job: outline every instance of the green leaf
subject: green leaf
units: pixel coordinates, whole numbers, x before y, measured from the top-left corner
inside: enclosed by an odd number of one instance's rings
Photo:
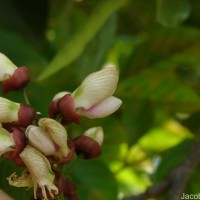
[[[27,188],[23,188],[11,186],[8,183],[7,177],[8,177],[15,172],[19,175],[21,174],[21,172],[25,169],[20,169],[20,168],[15,166],[11,160],[7,160],[5,159],[1,162],[0,169],[0,178],[1,176],[0,183],[0,188],[4,190],[6,192],[16,200],[21,200],[30,199],[30,196],[33,195],[33,190],[27,190]]]
[[[77,164],[73,171],[73,180],[77,183],[77,187],[79,194],[80,200],[95,200],[93,199],[100,200],[106,200],[117,199],[117,186],[113,176],[107,167],[103,163],[98,160],[94,160],[86,161],[82,160]]]
[[[128,100],[130,101],[124,100],[123,113],[123,124],[127,134],[128,142],[128,143],[130,146],[137,142],[139,138],[143,136],[152,126],[154,121],[154,109],[150,102],[143,100],[145,101],[140,102],[136,102],[132,99]]]
[[[157,108],[161,107],[166,110],[171,111],[188,112],[192,112],[200,109],[200,99],[197,93],[179,81],[175,75],[174,71],[170,69],[170,65],[167,61],[166,63],[162,63],[158,64],[157,69],[156,67],[149,70],[145,70],[129,79],[125,80],[120,86],[119,91],[129,91],[129,92],[122,94],[126,97],[136,96],[139,100],[143,100],[148,99],[156,104]]]
[[[178,25],[182,22],[187,19],[190,13],[190,2],[187,0],[157,0],[157,14],[156,18],[158,22],[167,27],[174,27]]]
[[[2,29],[0,29],[0,40],[1,52],[5,54],[18,66],[27,66],[29,69],[34,80],[34,76],[38,75],[42,69],[47,63],[47,61],[45,57],[43,57],[41,53],[33,46],[26,40],[20,36],[12,32]]]
[[[88,20],[74,35],[64,46],[57,54],[53,59],[49,65],[39,77],[38,80],[41,81],[45,79],[64,68],[73,62],[77,57],[81,55],[89,41],[91,40],[103,25],[110,16],[118,9],[125,4],[126,0],[117,1],[111,0],[109,1],[105,1],[101,2],[97,8],[94,8],[95,12],[92,14]]]

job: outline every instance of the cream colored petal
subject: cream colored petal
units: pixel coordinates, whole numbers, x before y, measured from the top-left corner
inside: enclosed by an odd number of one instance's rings
[[[47,199],[46,196],[46,190],[43,190],[43,188],[49,189],[48,190],[48,192],[54,197],[53,193],[54,194],[58,194],[58,189],[54,184],[55,176],[51,169],[50,163],[49,162],[45,156],[36,149],[34,148],[29,145],[28,144],[20,155],[21,158],[24,162],[27,167],[29,172],[30,172],[32,178],[34,189],[34,195],[36,198],[36,194],[37,186],[38,186],[42,189],[42,193],[44,198]]]
[[[78,88],[74,91],[72,95],[75,103],[75,107],[77,108],[82,107],[85,109],[87,109],[102,101],[112,95],[116,89],[119,77],[118,70],[114,67],[107,67],[99,71],[93,73],[86,77]]]
[[[0,156],[7,152],[12,151],[14,150],[15,144],[12,134],[8,132],[8,131],[3,128],[0,128]]]
[[[43,153],[47,156],[53,155],[56,151],[55,145],[54,144],[51,138],[45,130],[41,127],[35,126],[36,125],[31,125],[29,126],[28,126],[25,133],[31,145]]]
[[[30,172],[29,174],[27,170],[25,170],[22,174],[21,176],[17,176],[16,173],[11,174],[7,179],[9,183],[9,185],[11,185],[17,187],[26,187],[30,188],[33,187],[32,176],[31,178]]]
[[[64,91],[62,92],[60,92],[56,94],[53,98],[53,101],[55,101],[61,98],[67,94],[72,94],[70,92]]]
[[[102,118],[107,116],[115,112],[121,106],[122,102],[121,100],[113,96],[112,96],[108,98],[92,107],[88,109],[85,109],[81,108],[76,112],[80,115],[87,117],[91,119],[98,118]]]
[[[8,79],[11,75],[12,77],[12,75],[17,68],[18,67],[14,65],[4,54],[0,53],[0,81],[1,81]]]
[[[20,108],[20,104],[18,103],[13,102],[5,98],[1,97],[0,98],[0,123],[4,123],[18,121],[18,112]]]
[[[11,197],[6,193],[2,190],[0,188],[0,200],[15,200]]]
[[[38,123],[44,130],[50,134],[50,136],[54,142],[55,143],[60,147],[59,153],[54,155],[58,156],[60,158],[64,157],[68,157],[67,156],[69,152],[69,149],[67,145],[67,132],[63,126],[58,122],[55,120],[48,118],[41,118]]]
[[[89,137],[93,139],[99,143],[99,145],[102,145],[104,137],[104,135],[103,128],[99,126],[100,127],[95,127],[91,128],[86,131],[85,131],[84,135]]]

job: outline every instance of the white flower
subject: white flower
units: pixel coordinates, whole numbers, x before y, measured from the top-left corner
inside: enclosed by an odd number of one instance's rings
[[[16,67],[4,54],[0,53],[0,81],[3,81],[11,77],[16,69],[17,69],[17,65]]]
[[[55,95],[52,102],[58,102],[58,111],[56,106],[51,103],[50,112],[50,116],[55,117],[53,113],[57,113],[61,110],[61,114],[65,113],[64,119],[68,114],[62,111],[65,109],[69,110],[69,115],[74,115],[73,110],[78,114],[90,118],[102,118],[107,116],[115,112],[119,108],[122,103],[122,101],[116,97],[112,96],[116,89],[119,77],[118,69],[112,65],[107,65],[106,67],[99,71],[93,73],[86,77],[78,88],[71,94],[68,92],[61,92]],[[68,96],[68,100],[62,101],[61,105],[58,100],[63,98],[67,95],[70,95],[73,100],[73,103],[70,102]],[[74,107],[70,109],[70,105]],[[73,116],[72,119],[73,122]]]
[[[30,143],[30,144],[43,153],[45,154],[43,155],[49,156],[55,153],[56,152],[56,148],[55,145],[52,140],[49,136],[47,132],[42,128],[34,125],[31,125],[27,127],[26,132],[26,136],[28,139]]]
[[[16,123],[14,124],[22,127],[26,127],[31,124],[34,119],[36,115],[36,113],[34,109],[30,106],[22,103],[21,104],[14,102],[2,97],[0,97],[0,123]]]
[[[30,125],[26,130],[26,136],[28,139],[31,145],[32,145],[36,148],[42,152],[47,156],[53,155],[58,158],[61,159],[68,156],[69,151],[70,151],[67,145],[67,133],[65,129],[60,123],[55,120],[48,118],[41,118],[38,123],[39,126]]]
[[[40,187],[42,192],[43,198],[46,200],[48,200],[47,193],[46,191],[47,189],[49,194],[53,199],[57,193],[58,195],[58,188],[54,185],[55,177],[55,176],[52,170],[49,162],[45,156],[37,150],[29,145],[28,144],[20,155],[21,158],[25,164],[27,168],[28,169],[24,171],[20,177],[18,177],[15,173],[13,174],[8,178],[9,184],[18,187],[33,187],[34,189],[34,198],[36,199],[37,197],[36,192],[38,187]]]
[[[7,152],[14,151],[15,143],[13,137],[14,136],[5,129],[0,127],[0,142],[1,140],[0,147],[0,156]]]
[[[18,121],[18,112],[20,108],[20,104],[18,103],[16,103],[5,98],[1,97],[0,98],[0,123],[7,123],[11,122]]]

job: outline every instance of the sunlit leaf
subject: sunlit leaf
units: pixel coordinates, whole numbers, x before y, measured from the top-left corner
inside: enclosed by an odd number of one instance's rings
[[[47,78],[53,74],[64,68],[74,61],[84,50],[84,49],[88,43],[95,35],[102,26],[110,16],[126,2],[126,0],[116,1],[112,0],[110,1],[102,1],[98,7],[94,9],[95,11],[90,17],[89,19],[74,35],[66,44],[57,54],[43,73],[39,76],[38,80],[43,80]]]

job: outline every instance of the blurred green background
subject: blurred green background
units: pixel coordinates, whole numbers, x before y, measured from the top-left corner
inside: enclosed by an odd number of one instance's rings
[[[70,176],[77,184],[80,200],[116,200],[143,192],[151,185],[165,178],[176,165],[180,163],[195,139],[199,135],[200,112],[200,2],[196,0],[104,0],[100,1],[94,0],[28,0],[0,0],[0,51],[5,54],[18,66],[28,66],[33,79],[27,90],[31,103],[43,116],[47,116],[48,105],[54,95],[61,91],[73,91],[89,73],[98,70],[107,62],[114,63],[120,70],[120,80],[115,95],[123,101],[121,108],[114,114],[104,119],[91,120],[83,118],[81,126],[71,125],[67,128],[69,134],[73,137],[84,132],[89,127],[102,125],[105,132],[105,139],[101,158],[90,161],[80,161],[76,166]],[[8,185],[6,178],[12,173],[18,170],[11,162],[0,158],[0,186],[17,200],[29,199],[32,190],[27,191],[22,188],[14,188]],[[198,170],[195,170],[186,191],[190,193],[199,193],[200,174]],[[6,97],[19,102],[23,101],[22,93],[9,93]],[[167,194],[163,194],[162,199],[166,198]],[[65,166],[66,171],[70,166]]]

